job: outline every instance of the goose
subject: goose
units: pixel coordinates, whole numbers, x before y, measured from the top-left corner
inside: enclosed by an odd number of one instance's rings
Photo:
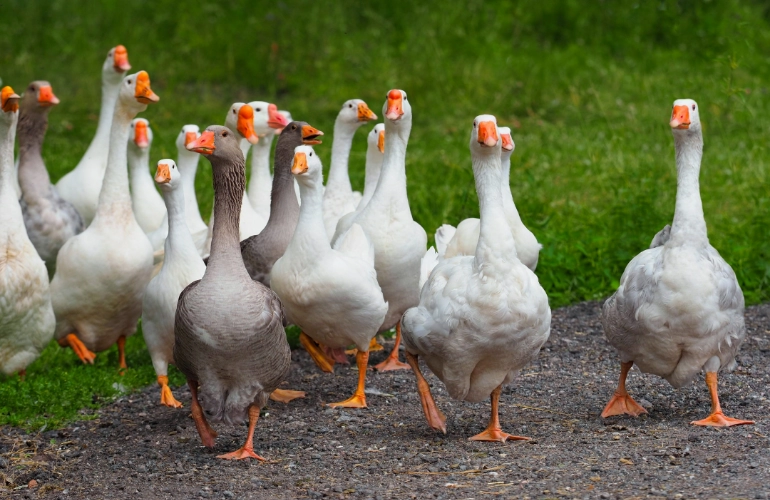
[[[499,127],[503,143],[502,164],[503,171],[502,188],[504,212],[516,244],[517,255],[522,263],[534,271],[538,262],[539,253],[542,247],[534,235],[523,223],[514,203],[510,187],[510,159],[515,147],[509,127]],[[457,226],[456,231],[451,231],[450,227],[442,226],[437,232],[436,241],[440,256],[447,258],[459,255],[474,255],[479,235],[480,223],[478,218],[470,218],[464,220]],[[447,240],[446,235],[451,235],[451,239]],[[445,245],[445,251],[441,251],[443,245]]]
[[[348,171],[348,162],[354,136],[359,127],[377,118],[364,101],[360,99],[351,99],[344,103],[335,121],[331,158],[331,163],[323,199],[323,213],[325,225],[329,239],[333,238],[337,223],[342,216],[355,210],[361,198],[360,194],[354,198]]]
[[[294,180],[291,171],[295,147],[303,144],[312,145],[321,143],[318,137],[324,134],[305,122],[297,121],[288,124],[279,136],[274,157],[274,175],[271,196],[270,217],[264,229],[259,234],[241,241],[241,251],[244,263],[250,276],[266,286],[270,286],[270,273],[275,262],[283,255],[291,240],[299,217],[299,205],[293,191]]]
[[[290,123],[294,121],[291,114],[288,110],[278,110],[278,113],[286,119],[286,124]],[[302,205],[301,204],[299,185],[296,179],[294,179],[294,186],[295,194],[297,198],[298,204]],[[280,134],[283,129],[276,129],[276,134]]]
[[[130,183],[132,203],[132,208],[137,221],[144,232],[148,234],[158,229],[166,217],[166,207],[160,195],[156,189],[149,171],[149,154],[153,139],[153,134],[148,121],[143,118],[135,118],[131,123],[129,135],[127,154],[130,177]]]
[[[177,408],[182,406],[174,397],[168,385],[168,364],[173,362],[174,334],[174,324],[178,298],[181,292],[191,283],[202,278],[206,268],[200,257],[187,225],[185,192],[182,174],[173,160],[163,159],[158,162],[154,179],[161,189],[169,218],[169,234],[165,241],[165,256],[160,273],[151,280],[145,292],[142,305],[142,330],[153,364],[161,390],[161,404]]]
[[[331,348],[344,348],[352,344],[357,345],[358,384],[354,395],[344,401],[328,405],[334,407],[367,407],[364,391],[370,344],[386,316],[388,306],[383,298],[374,267],[374,250],[360,225],[353,224],[348,232],[341,236],[333,249],[325,231],[322,209],[323,197],[323,179],[321,162],[311,145],[295,147],[291,171],[298,180],[303,201],[298,222],[291,241],[282,257],[275,262],[271,274],[271,286],[285,308],[288,321],[301,329],[300,341],[319,366],[326,365],[330,372],[333,365],[319,347],[318,343]]]
[[[34,81],[28,87],[19,105],[18,133],[19,145],[18,179],[22,194],[20,204],[28,237],[45,263],[51,277],[55,271],[57,254],[66,241],[82,231],[84,227],[83,220],[73,205],[62,198],[52,184],[41,153],[43,143],[48,123],[48,112],[60,102],[53,92],[51,85],[46,81]]]
[[[502,432],[499,424],[498,403],[503,385],[511,382],[517,371],[535,358],[550,334],[551,313],[547,296],[534,273],[518,259],[514,237],[504,214],[504,198],[499,187],[504,175],[501,165],[501,140],[495,117],[491,115],[478,115],[474,121],[470,141],[473,169],[480,206],[481,224],[479,240],[474,255],[442,259],[433,269],[421,289],[419,305],[406,311],[401,321],[407,360],[414,371],[424,413],[431,427],[446,433],[445,418],[436,406],[418,363],[419,357],[423,358],[431,370],[446,386],[448,392],[453,399],[475,402],[491,397],[491,415],[487,429],[469,439],[483,441],[499,441],[527,439]]]
[[[275,104],[259,101],[253,101],[248,104],[254,109],[254,129],[260,140],[251,146],[252,151],[251,162],[251,175],[248,186],[248,199],[256,213],[265,220],[269,220],[270,208],[270,195],[272,187],[272,175],[270,171],[270,155],[272,143],[277,130],[281,130],[289,123],[283,115],[279,113]]]
[[[224,126],[210,126],[188,148],[205,156],[212,165],[215,196],[215,232],[208,265],[201,280],[192,283],[180,293],[175,319],[174,358],[179,369],[185,376],[192,395],[191,412],[203,444],[213,448],[216,434],[207,421],[237,424],[249,419],[248,437],[244,446],[233,452],[218,456],[224,459],[263,459],[253,451],[253,435],[260,411],[289,368],[291,355],[284,328],[285,318],[280,301],[273,291],[250,278],[241,258],[239,244],[239,213],[245,187],[245,163],[236,134]]]
[[[755,423],[725,416],[721,410],[717,387],[718,372],[723,369],[730,370],[736,366],[735,357],[746,335],[744,320],[744,297],[732,268],[709,243],[699,188],[699,176],[703,146],[703,138],[698,104],[692,99],[674,100],[670,124],[674,140],[677,175],[677,190],[673,224],[656,235],[651,248],[645,250],[631,260],[622,275],[618,289],[603,305],[601,319],[606,338],[620,353],[621,368],[618,387],[602,413],[602,417],[624,414],[635,416],[646,412],[628,393],[625,387],[626,376],[635,363],[642,372],[659,375],[677,389],[689,383],[703,370],[711,398],[712,410],[709,417],[691,423],[700,426],[729,426]]]
[[[201,134],[198,126],[194,124],[185,124],[176,138],[175,144],[177,148],[177,166],[181,179],[180,183],[184,192],[184,202],[185,206],[184,213],[188,230],[192,236],[200,255],[204,256],[204,247],[208,233],[208,227],[201,217],[195,190],[195,181],[200,155],[186,149],[186,145],[194,141]],[[168,232],[168,217],[166,216],[158,229],[148,235],[154,249],[156,261],[162,260],[164,249],[164,245]]]
[[[73,204],[82,217],[86,226],[90,224],[96,213],[98,202],[107,164],[110,142],[110,133],[116,103],[124,76],[131,67],[129,63],[127,50],[123,45],[119,45],[109,50],[102,67],[102,90],[101,107],[96,132],[86,152],[75,168],[64,176],[57,182],[56,187],[62,198]]]
[[[4,86],[0,92],[0,257],[0,339],[0,372],[6,375],[18,373],[23,377],[27,366],[36,360],[53,336],[55,325],[55,318],[51,304],[47,269],[27,235],[13,180],[14,172],[14,142],[19,112],[19,97],[10,86]]]
[[[93,363],[96,352],[106,350],[117,342],[120,368],[125,368],[125,339],[134,333],[140,316],[144,291],[150,280],[153,266],[152,246],[134,217],[129,189],[127,165],[127,149],[131,120],[151,103],[159,101],[159,97],[151,90],[148,72],[141,71],[123,78],[110,132],[110,150],[103,184],[95,217],[85,231],[69,240],[59,252],[56,272],[51,283],[52,303],[57,321],[55,337],[63,347],[70,346],[83,363]]]
[[[382,123],[377,123],[367,136],[367,150],[365,166],[365,185],[361,200],[357,206],[356,211],[362,210],[368,203],[371,199],[376,189],[381,171],[384,156],[385,134],[385,125]]]
[[[408,365],[399,361],[398,352],[401,339],[400,317],[407,309],[420,303],[418,286],[422,258],[427,244],[427,233],[412,217],[406,190],[405,156],[412,123],[412,111],[405,91],[393,88],[388,93],[384,106],[386,138],[382,168],[376,189],[370,201],[362,210],[342,218],[337,225],[331,245],[355,223],[362,227],[374,246],[377,278],[389,307],[388,313],[379,329],[380,333],[396,326],[396,338],[394,348],[386,360],[374,367],[381,371],[409,369]]]

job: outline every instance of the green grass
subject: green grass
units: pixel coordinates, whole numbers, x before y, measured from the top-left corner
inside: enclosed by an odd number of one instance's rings
[[[151,158],[175,157],[174,139],[182,123],[219,124],[233,101],[270,100],[331,135],[334,118],[343,100],[362,97],[378,114],[388,88],[405,88],[414,111],[414,126],[406,158],[411,212],[430,234],[441,224],[479,215],[467,144],[473,116],[493,112],[501,124],[511,125],[517,148],[512,159],[511,186],[523,219],[544,245],[537,273],[554,307],[611,294],[627,262],[673,217],[676,179],[668,119],[673,99],[690,96],[700,103],[706,144],[700,186],[712,243],[735,269],[749,304],[767,300],[770,275],[768,160],[766,150],[770,129],[770,10],[760,1],[580,2],[576,0],[501,2],[490,1],[382,3],[357,7],[345,2],[279,2],[229,1],[227,9],[211,3],[143,2],[104,2],[98,8],[82,0],[26,2],[15,0],[3,9],[14,16],[0,16],[0,77],[19,90],[36,77],[50,80],[62,103],[52,112],[44,154],[54,181],[77,164],[95,130],[99,95],[99,67],[109,47],[123,42],[135,69],[146,69],[162,101],[145,112],[156,134]],[[129,342],[130,374],[118,378],[109,352],[96,367],[78,367],[71,352],[52,347],[34,364],[24,385],[12,379],[0,380],[0,422],[36,426],[46,412],[53,426],[78,416],[77,411],[115,395],[115,381],[132,390],[155,380],[140,337]],[[210,167],[203,160],[196,183],[204,216],[209,213],[212,200]],[[364,131],[358,136],[350,159],[353,186],[363,187]],[[331,140],[317,148],[328,167]]]

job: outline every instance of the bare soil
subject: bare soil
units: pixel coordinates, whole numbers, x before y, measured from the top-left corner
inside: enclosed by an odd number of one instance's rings
[[[0,428],[0,498],[94,499],[99,498],[266,498],[526,498],[672,498],[715,497],[770,498],[770,304],[747,309],[748,338],[741,351],[737,371],[720,377],[722,406],[728,416],[757,420],[757,425],[722,429],[698,428],[689,423],[709,414],[709,396],[702,379],[678,392],[661,379],[632,370],[627,389],[650,413],[637,418],[614,417],[603,421],[598,415],[615,388],[619,367],[615,351],[605,342],[598,319],[599,303],[585,303],[554,311],[551,337],[536,360],[501,396],[501,424],[508,433],[529,436],[533,440],[502,443],[470,442],[466,439],[486,427],[490,403],[472,404],[450,400],[440,381],[429,375],[437,403],[447,416],[447,435],[438,434],[426,426],[411,371],[368,375],[368,410],[332,410],[323,404],[349,397],[356,381],[355,367],[337,366],[334,374],[320,373],[303,350],[293,351],[293,368],[284,387],[307,391],[307,398],[286,404],[271,402],[263,412],[255,436],[255,450],[269,461],[222,461],[215,456],[238,448],[246,437],[246,427],[215,426],[219,434],[214,450],[203,449],[189,414],[189,393],[185,387],[173,391],[185,406],[181,411],[160,406],[157,386],[120,398],[83,421],[62,429],[32,435],[10,427]],[[372,353],[371,365],[382,360],[386,352]]]

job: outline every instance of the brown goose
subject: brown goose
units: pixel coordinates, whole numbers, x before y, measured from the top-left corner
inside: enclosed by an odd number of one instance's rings
[[[313,145],[322,143],[317,138],[324,134],[305,122],[295,121],[290,123],[283,129],[276,146],[274,165],[274,175],[271,196],[270,216],[266,226],[259,234],[246,239],[240,243],[242,257],[249,274],[252,278],[268,286],[270,285],[270,273],[274,264],[285,252],[292,239],[299,217],[299,206],[294,189],[294,179],[291,171],[294,155],[294,149],[302,144]]]
[[[53,92],[51,85],[46,81],[34,81],[28,87],[21,101],[17,136],[20,144],[19,161],[19,182],[22,193],[20,202],[26,230],[30,240],[45,263],[50,277],[54,274],[58,252],[67,240],[84,230],[84,224],[82,218],[73,205],[62,198],[52,184],[41,154],[42,147],[48,123],[48,113],[59,101]]]
[[[192,283],[180,294],[175,320],[174,359],[187,380],[192,394],[192,415],[204,446],[213,447],[216,434],[209,425],[207,419],[228,424],[242,423],[248,416],[249,428],[248,439],[242,448],[218,457],[228,459],[263,458],[253,452],[253,434],[260,410],[266,403],[270,394],[282,380],[290,365],[290,349],[285,336],[285,315],[278,297],[267,287],[251,279],[241,259],[239,244],[239,217],[245,185],[245,163],[237,135],[224,126],[211,126],[197,139],[186,147],[205,156],[212,163],[215,198],[215,226],[208,266],[202,279]]]

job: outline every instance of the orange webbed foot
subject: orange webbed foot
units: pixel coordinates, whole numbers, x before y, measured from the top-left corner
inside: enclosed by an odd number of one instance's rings
[[[384,348],[377,340],[376,336],[371,339],[369,348],[369,352],[375,351],[379,351],[384,350]]]
[[[65,338],[66,345],[69,345],[81,361],[85,364],[93,364],[96,357],[96,355],[87,348],[80,340],[75,334],[68,334]]]
[[[217,458],[223,459],[234,460],[242,460],[252,458],[256,459],[260,461],[265,461],[266,459],[256,454],[253,449],[245,446],[232,452],[217,456]]]
[[[390,371],[402,370],[406,370],[411,369],[409,365],[400,361],[397,356],[390,356],[382,362],[374,366],[375,369],[381,372]]]
[[[629,394],[621,394],[615,393],[601,414],[602,418],[606,418],[610,416],[621,415],[625,414],[636,417],[643,413],[647,413],[646,409],[633,400]]]
[[[306,395],[304,391],[298,391],[290,390],[276,389],[269,395],[270,399],[277,402],[281,402],[286,404],[295,399],[302,398]]]
[[[421,393],[421,403],[426,420],[430,428],[439,431],[446,435],[446,417],[436,405],[431,395],[429,393],[424,396]]]
[[[476,435],[469,438],[469,440],[474,441],[494,441],[505,442],[509,440],[530,440],[530,438],[526,437],[512,435],[501,431],[499,428],[495,429],[491,429],[487,428],[482,432]]]
[[[168,384],[168,376],[158,376],[157,381],[161,388],[160,394],[161,396],[160,402],[162,406],[163,405],[174,408],[180,408],[183,406],[182,403],[175,399],[171,390]]]
[[[725,427],[729,427],[739,425],[751,425],[756,423],[753,421],[736,419],[725,416],[721,410],[711,414],[710,416],[704,419],[691,422],[692,425],[702,426]]]
[[[352,396],[344,401],[332,403],[326,405],[333,408],[341,407],[342,408],[367,408],[366,398],[363,393],[357,393]]]
[[[309,354],[318,367],[323,371],[329,373],[333,373],[334,369],[334,360],[330,359],[318,345],[306,334],[302,332],[299,338],[301,344]]]

